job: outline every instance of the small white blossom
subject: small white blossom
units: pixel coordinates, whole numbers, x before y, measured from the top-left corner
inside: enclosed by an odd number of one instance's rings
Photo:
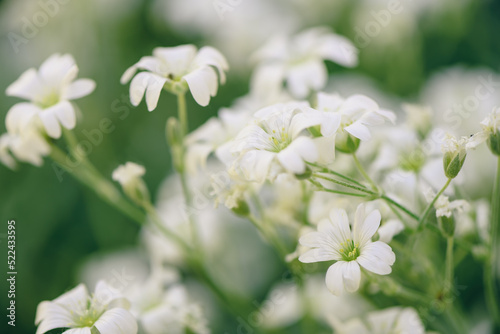
[[[245,179],[251,181],[262,182],[267,178],[280,173],[284,170],[296,174],[303,174],[306,170],[306,162],[314,162],[320,159],[319,150],[322,146],[324,138],[313,139],[302,131],[319,123],[308,118],[305,113],[313,110],[305,103],[287,103],[285,104],[278,104],[259,110],[254,115],[257,121],[242,129],[234,141],[231,151],[238,156],[233,165],[234,169],[242,172]],[[332,143],[329,151],[321,155],[322,160],[334,156],[333,143],[334,137],[331,137]]]
[[[483,130],[489,134],[492,134],[500,132],[500,108],[495,108],[481,123]]]
[[[317,115],[322,118],[321,125],[321,132],[323,136],[328,136],[336,132],[347,132],[353,136],[362,140],[367,140],[371,139],[371,133],[367,127],[382,124],[387,120],[394,124],[396,117],[394,113],[387,110],[381,109],[375,101],[368,97],[363,95],[353,95],[345,99],[337,94],[318,93],[317,98],[317,110],[323,112]]]
[[[469,137],[463,136],[458,139],[451,134],[447,133],[442,144],[441,149],[444,154],[448,153],[455,154],[464,154],[465,156],[467,150],[473,149],[484,140],[478,133]]]
[[[436,217],[451,217],[454,210],[461,212],[469,207],[469,203],[465,200],[457,200],[450,202],[448,197],[444,195],[441,195],[434,204],[434,208],[436,209]],[[436,195],[436,193],[429,187],[424,193],[426,199],[430,204]]]
[[[94,294],[90,295],[85,286],[81,284],[52,301],[44,301],[39,304],[37,310],[35,324],[39,326],[35,334],[41,334],[46,333],[54,329],[67,328],[62,334],[89,334],[93,333],[97,330],[101,334],[113,334],[117,333],[130,334],[136,334],[138,330],[137,324],[133,315],[128,311],[129,303],[118,290],[114,289],[103,281],[99,281],[96,286]]]
[[[43,126],[36,115],[37,111],[33,109],[16,108],[16,106],[23,104],[21,102],[10,110],[6,117],[6,127],[8,132],[2,136],[0,147],[3,156],[2,160],[8,163],[12,163],[8,157],[9,151],[19,160],[30,163],[36,166],[41,166],[43,163],[43,157],[50,153],[50,146],[42,133],[43,131]]]
[[[61,126],[72,130],[76,124],[76,111],[70,100],[81,98],[91,93],[95,87],[94,81],[87,79],[81,79],[75,80],[78,73],[78,68],[72,56],[68,54],[62,55],[54,54],[45,61],[40,67],[38,71],[32,68],[23,73],[20,78],[10,85],[6,90],[6,94],[10,96],[14,96],[26,99],[30,101],[16,104],[9,111],[7,117],[14,112],[20,114],[17,116],[25,119],[24,123],[28,123],[29,119],[33,117],[38,117],[43,125],[47,133],[50,137],[57,138],[61,137]],[[24,113],[18,113],[23,110]]]
[[[121,83],[125,85],[131,78],[130,91],[130,98],[133,105],[137,107],[145,93],[148,110],[152,111],[156,108],[161,91],[164,87],[174,93],[184,93],[188,87],[196,102],[202,106],[207,106],[211,97],[216,95],[218,88],[217,74],[214,67],[218,70],[220,83],[225,84],[225,73],[228,69],[228,65],[224,56],[217,49],[207,46],[202,48],[198,51],[194,45],[183,45],[175,47],[158,47],[153,50],[153,56],[144,56],[121,76]],[[146,70],[136,75],[137,70]]]
[[[337,261],[330,266],[326,275],[326,285],[333,294],[340,295],[344,289],[351,293],[358,290],[361,277],[360,265],[367,270],[380,275],[386,275],[391,273],[391,267],[395,261],[395,255],[390,246],[381,241],[372,242],[371,239],[376,232],[380,225],[381,216],[378,210],[373,211],[366,217],[364,204],[360,204],[356,211],[354,223],[351,230],[346,212],[342,209],[333,209],[330,214],[330,218],[320,221],[318,225],[318,231],[310,233],[300,238],[300,244],[312,249],[300,256],[299,260],[304,263],[308,263],[324,261]]]
[[[289,91],[295,98],[305,98],[312,92],[323,89],[326,85],[328,73],[323,60],[329,60],[344,66],[351,67],[357,65],[357,50],[351,42],[346,38],[333,33],[327,28],[319,27],[304,31],[291,38],[286,36],[278,36],[272,39],[253,56],[260,63],[256,70],[256,81],[265,85],[272,83],[275,89],[279,89],[285,79]]]
[[[128,162],[123,165],[121,165],[114,170],[112,174],[112,179],[120,183],[124,188],[139,179],[144,175],[146,171],[144,167],[132,162]]]
[[[246,110],[235,110],[223,108],[219,112],[217,117],[210,118],[207,122],[191,133],[187,136],[185,142],[187,146],[186,159],[186,168],[190,173],[194,173],[201,167],[203,170],[206,166],[208,156],[214,152],[218,159],[224,163],[231,145],[230,142],[238,133],[242,129],[246,126],[251,119],[252,115]]]

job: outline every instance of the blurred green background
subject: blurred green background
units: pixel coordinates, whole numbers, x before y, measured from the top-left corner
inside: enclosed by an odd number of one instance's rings
[[[162,94],[158,108],[150,114],[143,103],[134,109],[128,102],[128,87],[120,84],[119,79],[125,69],[156,47],[193,43],[200,47],[210,43],[223,51],[238,49],[231,42],[235,36],[226,37],[232,23],[230,16],[245,15],[245,0],[221,19],[214,8],[215,1],[186,1],[120,0],[57,1],[57,9],[31,38],[23,38],[23,27],[39,13],[50,1],[2,0],[0,4],[0,88],[2,92],[28,68],[37,67],[52,53],[71,53],[80,67],[79,77],[95,79],[97,87],[94,93],[77,101],[82,117],[74,132],[79,139],[86,139],[81,131],[95,129],[103,118],[110,118],[115,128],[110,134],[105,134],[102,143],[94,147],[88,158],[108,177],[114,168],[125,161],[134,161],[147,167],[145,181],[154,195],[160,183],[171,171],[170,159],[164,137],[165,120],[176,113],[175,97]],[[81,186],[67,174],[59,181],[49,160],[40,169],[23,163],[15,173],[0,165],[0,196],[2,261],[6,261],[6,233],[8,219],[16,219],[17,313],[15,333],[33,333],[36,306],[40,301],[54,298],[77,283],[77,270],[82,261],[91,254],[126,248],[137,243],[138,226],[98,199],[93,192]],[[482,66],[497,72],[500,64],[500,1],[477,0],[473,1],[436,1],[439,5],[405,11],[402,28],[388,26],[389,36],[384,32],[360,50],[360,66],[348,70],[328,63],[329,71],[338,74],[359,74],[372,79],[381,91],[413,101],[419,100],[419,93],[434,71],[458,64],[468,67]],[[279,28],[289,15],[292,30],[317,25],[327,25],[356,42],[356,27],[363,29],[363,7],[371,1],[338,1],[331,5],[328,1],[268,1],[283,15],[261,15],[262,25]],[[235,98],[247,93],[251,67],[246,53],[240,55],[236,54],[229,57],[231,68],[228,80],[208,107],[202,108],[188,98],[189,122],[193,129],[215,114],[220,107],[229,106]],[[0,113],[2,120],[11,106],[20,100],[4,96],[0,100]],[[1,289],[2,310],[7,307],[5,277]],[[238,28],[251,34],[255,27],[251,21]],[[12,46],[12,32],[23,39],[20,45]],[[2,333],[11,333],[4,318],[0,326]],[[249,36],[243,35],[239,37],[243,44]],[[268,9],[255,7],[256,14]],[[2,277],[6,271],[6,262],[2,267]],[[186,17],[187,22],[179,23],[181,17]],[[6,131],[2,121],[0,132]],[[264,36],[256,36],[257,43]]]

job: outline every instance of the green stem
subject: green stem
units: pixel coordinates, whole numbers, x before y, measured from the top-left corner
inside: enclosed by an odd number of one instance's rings
[[[417,221],[419,220],[419,216],[408,209],[402,205],[390,198],[384,194],[379,197],[383,199],[387,202],[395,206]]]
[[[352,153],[353,159],[357,168],[364,178],[369,182],[372,187],[373,190],[377,192],[378,190],[378,188],[374,181],[373,181],[367,173],[358,159],[355,153]]]
[[[454,263],[453,249],[454,247],[454,237],[452,236],[448,236],[447,239],[446,260],[445,261],[445,275],[444,296],[448,296],[453,289]]]
[[[344,175],[317,164],[309,162],[305,162],[309,165],[320,169],[320,171],[319,172],[331,174],[339,177],[344,179],[364,188],[366,188],[364,185],[350,177]]]
[[[484,274],[485,290],[487,304],[490,311],[491,315],[497,326],[500,326],[500,311],[499,307],[500,303],[498,299],[498,292],[496,284],[496,278],[498,259],[498,231],[500,219],[500,155],[497,159],[497,170],[491,205],[491,221],[490,225],[491,231],[491,240],[489,246],[488,258],[485,264]]]
[[[183,138],[188,132],[188,128],[187,111],[186,104],[185,93],[181,93],[183,94],[177,94],[178,110],[178,115],[182,130]]]
[[[267,242],[274,247],[283,261],[288,253],[286,248],[281,241],[273,229],[266,228],[262,222],[254,216],[250,214],[247,217],[251,223],[255,226],[262,235]]]
[[[423,228],[426,220],[429,214],[435,203],[438,199],[448,187],[452,180],[453,179],[449,178],[446,183],[441,189],[438,193],[428,205],[425,210],[423,214],[419,220],[418,231],[421,231]]]
[[[81,166],[74,167],[70,167],[67,162],[67,154],[54,145],[51,145],[51,149],[50,158],[78,181],[92,190],[102,199],[109,204],[114,207],[137,223],[141,225],[144,223],[145,219],[144,213],[128,201],[114,185],[100,175],[89,170]]]
[[[192,248],[182,239],[172,231],[165,227],[157,211],[153,205],[149,202],[143,203],[143,207],[149,215],[150,219],[154,226],[160,230],[160,232],[164,234],[167,238],[172,240],[178,244],[188,255]]]
[[[320,191],[333,193],[342,195],[358,197],[368,197],[368,195],[364,194],[360,194],[356,193],[346,192],[330,189],[325,188],[318,182],[312,179],[308,179],[311,183],[317,187],[318,188],[314,190],[316,191]]]
[[[361,188],[355,185],[354,185],[318,174],[314,173],[312,177],[323,179],[342,186],[357,190],[366,194],[372,195],[376,198],[382,199],[389,203],[397,207],[414,219],[418,221],[418,216],[414,213],[399,203],[384,194],[379,194],[365,188]],[[364,197],[369,197],[366,195],[351,193],[346,193],[339,191],[327,189],[322,187],[321,191],[325,191],[329,192],[342,194],[351,196]],[[314,181],[312,181],[314,185]]]
[[[329,177],[314,173],[312,175],[313,177],[323,179],[336,184],[349,188],[357,190],[363,192],[367,194],[373,195],[377,195],[378,194],[365,188],[362,188],[358,186],[354,185],[341,181],[330,178]]]

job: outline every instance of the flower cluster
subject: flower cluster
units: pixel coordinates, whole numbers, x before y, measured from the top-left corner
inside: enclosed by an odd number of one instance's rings
[[[350,68],[358,64],[357,50],[350,41],[326,28],[312,28],[294,35],[275,37],[252,55],[256,67],[251,79],[249,92],[218,112],[196,130],[189,132],[186,95],[189,91],[198,105],[207,106],[225,81],[229,62],[215,47],[187,45],[157,48],[124,71],[120,83],[130,83],[130,102],[137,107],[144,98],[149,111],[157,109],[162,90],[177,97],[178,116],[166,119],[166,134],[175,173],[159,186],[158,194],[152,197],[143,178],[147,168],[129,161],[113,170],[110,183],[85,156],[77,159],[78,167],[70,168],[66,161],[76,157],[73,133],[80,112],[72,101],[92,93],[96,84],[90,79],[77,79],[78,69],[72,56],[55,54],[46,60],[38,70],[30,69],[6,89],[7,95],[29,100],[15,104],[6,115],[7,132],[0,137],[0,162],[13,169],[20,160],[39,166],[47,155],[112,206],[140,225],[141,253],[146,255],[144,278],[117,290],[104,280],[98,281],[93,295],[82,284],[51,301],[40,302],[36,316],[37,334],[53,332],[115,334],[210,333],[209,323],[216,318],[206,310],[208,305],[220,304],[239,316],[248,310],[246,297],[263,287],[241,278],[247,265],[235,274],[227,270],[227,263],[259,263],[268,258],[273,267],[282,268],[294,278],[273,288],[289,299],[283,311],[262,316],[262,329],[284,329],[303,318],[317,319],[338,333],[426,333],[419,316],[430,313],[407,305],[441,305],[454,297],[455,267],[470,253],[485,266],[486,288],[494,291],[497,259],[500,186],[495,185],[489,224],[487,220],[488,203],[462,200],[461,179],[471,175],[465,163],[469,152],[485,141],[494,156],[500,155],[500,109],[496,109],[478,125],[476,134],[458,137],[444,132],[433,121],[433,110],[425,105],[388,103],[376,94],[339,93],[327,86],[328,74],[325,59]],[[455,328],[461,309],[450,310],[442,320]],[[272,294],[257,308],[264,313],[267,303],[276,303]],[[399,112],[406,111],[406,120],[396,124]],[[272,281],[274,273],[263,273],[262,281]],[[441,254],[444,247],[447,253],[428,261],[427,254]],[[496,297],[488,291],[489,304],[495,305]],[[429,239],[429,250],[419,243],[423,238]],[[352,301],[362,296],[372,303]],[[315,262],[328,262],[328,266],[312,266]],[[255,247],[262,240],[271,247]],[[453,257],[460,245],[462,257]],[[66,145],[55,142],[62,137]],[[319,332],[315,326],[307,332]]]

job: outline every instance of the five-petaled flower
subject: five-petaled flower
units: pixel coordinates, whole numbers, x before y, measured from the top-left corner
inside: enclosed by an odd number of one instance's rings
[[[220,83],[225,84],[225,73],[228,69],[227,59],[217,50],[210,46],[202,47],[198,52],[194,45],[183,45],[175,47],[158,47],[153,50],[153,56],[142,57],[138,62],[126,70],[121,79],[122,85],[132,79],[130,86],[130,98],[133,105],[138,106],[145,93],[147,106],[149,111],[154,110],[157,106],[160,94],[163,88],[175,94],[182,94],[189,88],[196,102],[202,106],[207,106],[211,97],[216,95],[218,88],[218,81],[216,72],[214,68],[218,69]],[[136,75],[137,70],[146,70]]]
[[[329,60],[347,67],[353,67],[358,63],[357,50],[349,40],[342,36],[333,33],[327,28],[321,27],[306,30],[290,38],[279,36],[273,38],[253,56],[259,62],[254,79],[260,84],[267,85],[271,83],[278,91],[285,79],[288,89],[295,98],[305,98],[312,92],[318,91],[324,88],[327,82],[328,71],[323,61]]]
[[[97,331],[101,334],[113,334],[117,333],[130,334],[136,334],[138,330],[136,319],[128,310],[129,306],[129,301],[123,297],[121,293],[103,281],[99,281],[96,286],[94,294],[90,296],[85,285],[81,284],[57,298],[51,301],[44,301],[39,304],[37,309],[35,322],[38,327],[36,334],[41,334],[46,333],[55,329],[66,329],[62,334],[91,334]]]
[[[274,173],[279,173],[283,170],[299,175],[306,172],[306,162],[314,162],[321,158],[325,159],[334,154],[333,143],[329,151],[321,152],[325,137],[312,138],[303,130],[319,124],[307,116],[311,112],[315,112],[305,103],[290,102],[283,104],[276,104],[258,111],[254,115],[256,119],[255,122],[242,129],[235,139],[231,151],[238,156],[233,165],[235,170],[242,171],[245,179],[252,181],[263,182],[267,177],[273,178]]]
[[[48,135],[53,138],[59,138],[61,135],[61,125],[67,129],[73,129],[76,124],[76,113],[75,108],[70,101],[76,99],[83,97],[91,93],[95,87],[95,82],[89,79],[81,79],[75,80],[78,73],[78,68],[72,56],[68,54],[62,55],[58,54],[54,54],[45,61],[40,67],[38,71],[33,68],[27,70],[13,83],[7,88],[6,93],[9,96],[15,96],[29,100],[31,102],[23,102],[15,104],[9,111],[7,117],[11,114],[16,114],[16,117],[20,119],[21,123],[28,124],[31,118],[36,117],[40,119],[43,126]]]
[[[326,285],[333,294],[340,295],[345,288],[349,293],[358,290],[361,276],[360,265],[367,270],[380,275],[386,275],[391,273],[391,267],[395,261],[395,255],[390,246],[381,241],[372,242],[371,239],[376,232],[380,225],[381,217],[380,213],[377,209],[366,216],[364,204],[357,206],[352,232],[345,209],[333,209],[330,213],[330,217],[319,222],[317,232],[312,232],[301,237],[299,241],[302,246],[313,248],[299,257],[300,262],[307,263],[326,261],[337,261],[328,268],[326,276]]]

